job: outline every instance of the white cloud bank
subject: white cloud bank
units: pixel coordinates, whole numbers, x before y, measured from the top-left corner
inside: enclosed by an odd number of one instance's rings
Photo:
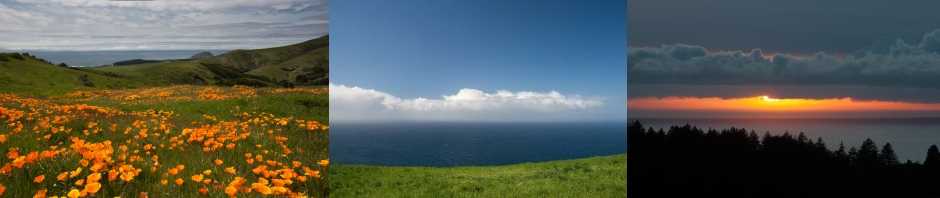
[[[406,120],[429,121],[544,121],[576,119],[580,117],[593,112],[604,105],[603,99],[582,97],[577,95],[565,95],[556,91],[542,92],[521,91],[517,92],[502,90],[490,92],[466,88],[460,90],[452,95],[443,95],[440,99],[416,98],[402,98],[380,91],[352,86],[330,84],[330,116],[333,121],[397,121]]]

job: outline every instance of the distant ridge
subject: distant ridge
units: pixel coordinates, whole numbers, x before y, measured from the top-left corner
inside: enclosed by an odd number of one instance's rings
[[[329,35],[286,46],[249,50],[234,50],[215,56],[199,56],[204,58],[193,59],[175,60],[161,60],[157,62],[151,60],[136,62],[118,67],[95,67],[94,70],[127,79],[152,84],[164,85],[169,84],[207,84],[230,85],[268,86],[325,85],[329,82],[328,76],[329,70],[328,57]]]
[[[152,63],[163,62],[158,60],[153,60],[135,59],[131,59],[133,60],[129,60],[119,61],[112,64],[112,65],[117,66],[132,65],[139,64]]]
[[[131,88],[182,84],[211,85],[281,86],[285,87],[315,85],[325,85],[329,83],[328,35],[292,45],[270,48],[250,50],[235,50],[215,56],[198,59],[144,60],[133,60],[121,63],[125,66],[70,67],[65,64],[56,64],[28,53],[0,53],[0,92],[16,92],[42,95],[63,94],[77,89],[104,88]]]
[[[211,52],[205,51],[198,53],[191,56],[191,59],[197,59],[210,58],[214,56]]]

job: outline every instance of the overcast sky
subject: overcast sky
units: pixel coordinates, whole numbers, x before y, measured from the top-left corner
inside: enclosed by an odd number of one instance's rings
[[[194,49],[246,49],[272,47],[295,43],[328,34],[327,0],[183,0],[125,1],[91,0],[0,0],[0,49],[17,50],[171,50]]]
[[[698,1],[670,0],[630,0],[629,5],[629,48],[628,77],[629,98],[677,96],[736,98],[763,95],[790,98],[852,98],[860,100],[880,100],[931,103],[940,103],[940,29],[940,14],[935,8],[940,7],[940,1],[915,0],[895,1],[867,0],[792,0],[788,1],[768,0],[720,0]]]
[[[875,45],[891,45],[898,37],[910,42],[918,41],[924,33],[940,27],[940,12],[936,12],[940,5],[940,1],[930,0],[904,0],[896,1],[874,0],[663,0],[630,0],[628,4],[629,16],[630,45],[649,47],[665,44],[681,43],[705,46],[711,49],[719,49],[723,50],[761,48],[765,51],[810,54],[820,51],[825,51],[831,54],[849,52]]]

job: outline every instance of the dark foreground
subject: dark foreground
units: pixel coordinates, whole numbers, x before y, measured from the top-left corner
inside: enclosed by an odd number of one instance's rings
[[[821,139],[814,140],[802,134],[761,135],[742,129],[704,130],[691,126],[676,126],[665,129],[644,128],[640,122],[633,122],[628,128],[628,150],[631,157],[628,181],[629,197],[837,197],[940,197],[940,153],[936,146],[931,146],[924,162],[899,162],[890,143],[879,145],[870,139],[863,142],[860,146],[848,148],[842,144],[836,150],[828,149]]]

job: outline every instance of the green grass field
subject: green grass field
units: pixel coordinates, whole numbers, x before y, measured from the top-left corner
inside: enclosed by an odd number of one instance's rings
[[[237,50],[209,58],[171,60],[131,65],[84,68],[74,68],[55,65],[42,58],[24,53],[0,53],[0,155],[0,197],[43,197],[47,196],[92,197],[250,197],[274,196],[283,197],[325,197],[327,192],[329,99],[326,84],[328,80],[328,36],[292,45],[254,50]]]
[[[0,151],[7,156],[0,159],[0,197],[31,197],[38,194],[64,196],[72,191],[81,197],[138,197],[144,193],[151,197],[226,197],[230,185],[239,197],[261,197],[265,195],[324,197],[326,192],[328,161],[327,147],[329,143],[327,129],[321,128],[329,121],[327,87],[309,87],[292,89],[206,86],[168,86],[117,90],[82,88],[62,94],[35,89],[0,92]]]
[[[402,167],[337,164],[331,167],[329,184],[331,197],[624,197],[626,192],[626,162],[625,155],[616,155],[569,160],[529,163],[495,166],[451,167]]]

